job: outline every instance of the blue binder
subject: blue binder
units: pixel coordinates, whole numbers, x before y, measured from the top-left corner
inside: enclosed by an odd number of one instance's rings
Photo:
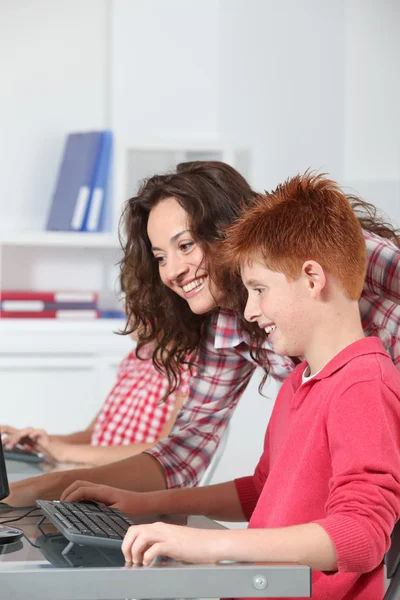
[[[88,132],[86,133],[73,133],[68,135],[54,193],[52,199],[52,203],[47,225],[47,230],[76,231],[81,231],[90,197],[90,192],[93,179],[102,136],[102,132]]]
[[[102,132],[102,137],[91,187],[90,196],[81,230],[91,232],[103,232],[107,230],[107,211],[109,202],[109,188],[111,169],[112,147],[113,139],[111,131],[107,130]]]

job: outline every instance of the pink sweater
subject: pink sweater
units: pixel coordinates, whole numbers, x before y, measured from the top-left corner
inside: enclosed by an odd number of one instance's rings
[[[337,553],[338,573],[313,572],[313,600],[380,600],[384,594],[384,575],[382,559],[390,544],[390,534],[400,514],[400,376],[378,338],[369,337],[351,344],[326,365],[317,376],[302,384],[302,376],[306,363],[299,365],[281,388],[266,433],[263,454],[253,476],[237,479],[235,483],[242,507],[251,528],[273,528],[313,522],[319,523],[331,537]]]

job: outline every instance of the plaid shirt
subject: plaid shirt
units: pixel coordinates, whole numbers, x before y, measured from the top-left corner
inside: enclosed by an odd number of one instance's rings
[[[255,369],[256,365],[250,355],[246,334],[241,330],[238,319],[230,312],[222,309],[214,314],[204,340],[201,345],[197,362],[197,374],[191,380],[189,395],[178,416],[169,438],[161,441],[148,452],[160,462],[165,471],[168,487],[185,487],[197,484],[214,453],[229,420]],[[364,329],[367,335],[375,335],[380,338],[396,366],[400,369],[400,250],[392,243],[368,232],[364,232],[366,242],[368,263],[364,289],[360,302],[360,310]],[[271,377],[283,381],[295,366],[289,358],[276,355],[267,341],[267,347]]]
[[[182,367],[182,378],[180,387],[169,396],[165,402],[160,402],[167,390],[168,384],[167,378],[156,370],[151,359],[153,348],[149,345],[142,349],[141,356],[147,356],[147,360],[141,360],[136,357],[135,351],[131,352],[121,363],[118,370],[116,382],[107,397],[96,419],[91,439],[91,446],[101,446],[126,445],[144,443],[152,443],[158,440],[164,426],[170,417],[178,397],[187,396],[189,390],[190,374],[187,366]]]

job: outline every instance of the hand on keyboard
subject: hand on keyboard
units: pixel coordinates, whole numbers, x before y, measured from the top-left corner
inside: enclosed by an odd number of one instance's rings
[[[27,451],[32,451],[34,448],[35,442],[30,436],[34,431],[38,431],[32,427],[28,427],[19,429],[8,425],[0,425],[0,433],[2,438],[3,448],[10,450],[14,448],[17,444],[23,446],[23,449]]]
[[[37,505],[42,511],[43,515],[48,518],[57,529],[69,540],[73,543],[110,547],[120,547],[127,531],[133,523],[131,519],[117,510],[96,502],[78,502],[74,503],[55,501],[38,500]]]
[[[61,501],[72,502],[93,500],[104,504],[110,507],[115,508],[128,515],[148,515],[153,513],[149,509],[149,505],[146,499],[146,494],[128,491],[90,482],[81,481],[77,480],[64,491],[61,497]]]

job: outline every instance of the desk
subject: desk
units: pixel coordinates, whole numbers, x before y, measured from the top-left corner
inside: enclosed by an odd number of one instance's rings
[[[6,466],[9,483],[10,482],[16,481],[44,473],[42,463],[32,463],[12,460],[6,459]]]
[[[57,463],[44,461],[40,463],[33,463],[6,459],[6,468],[9,482],[16,481],[50,472],[70,470],[78,468],[82,468],[90,466],[90,465],[67,463]]]
[[[158,559],[149,567],[125,565],[123,555],[119,550],[74,546],[65,557],[61,554],[68,542],[50,523],[45,522],[39,530],[37,525],[41,515],[38,509],[37,516],[30,515],[15,523],[38,548],[33,547],[24,539],[14,544],[0,546],[0,599],[19,600],[26,598],[32,600],[118,600],[126,598],[158,598],[275,597],[311,597],[311,568],[293,564],[263,563],[238,563],[203,565],[192,565],[168,559]],[[31,476],[34,471],[41,472],[36,465],[24,465],[19,468],[7,461],[10,479],[14,476]],[[201,516],[187,517],[188,526],[207,528],[222,528],[219,524]],[[3,509],[0,513],[0,521],[25,514],[26,509]]]

